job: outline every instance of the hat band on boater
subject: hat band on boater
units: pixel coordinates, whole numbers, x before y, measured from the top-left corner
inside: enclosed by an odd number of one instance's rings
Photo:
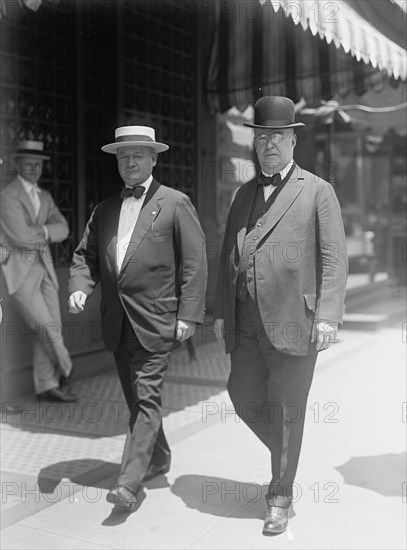
[[[39,156],[43,157],[48,156],[45,152],[41,150],[29,149],[18,149],[14,155],[15,156]]]
[[[265,121],[257,124],[261,124],[263,126],[285,126],[290,125],[295,123],[294,121],[282,120],[267,120]],[[257,123],[256,120],[255,123]]]
[[[121,142],[140,141],[144,142],[148,141],[153,142],[152,138],[150,136],[144,135],[123,135],[115,138],[115,142],[117,143]]]

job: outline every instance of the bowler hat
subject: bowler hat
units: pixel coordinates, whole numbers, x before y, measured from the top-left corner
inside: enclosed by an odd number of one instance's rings
[[[50,159],[50,156],[46,155],[43,150],[44,148],[44,143],[40,141],[30,140],[25,140],[19,142],[15,153],[10,156],[17,157],[21,156],[30,157],[46,160]]]
[[[300,127],[304,126],[302,122],[295,123],[295,106],[292,100],[286,97],[280,96],[265,96],[257,100],[254,107],[255,111],[253,124],[249,123],[244,123],[245,126],[255,128],[276,129]]]
[[[161,143],[155,141],[155,131],[153,128],[145,126],[124,126],[115,129],[115,142],[103,146],[102,151],[113,154],[115,154],[120,147],[131,146],[147,146],[153,149],[157,153],[163,152],[169,149],[168,145]]]

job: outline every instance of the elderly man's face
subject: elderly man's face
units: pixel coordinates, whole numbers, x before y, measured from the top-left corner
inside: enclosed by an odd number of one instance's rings
[[[43,159],[39,159],[34,157],[26,156],[17,157],[16,164],[17,170],[21,177],[32,184],[36,184],[39,180],[42,174],[43,164]]]
[[[146,181],[152,173],[153,168],[156,164],[157,160],[157,153],[154,152],[152,148],[144,146],[129,146],[119,148],[117,152],[118,169],[121,176],[126,185],[130,187],[133,187]]]
[[[282,129],[272,130],[255,128],[255,133],[254,144],[258,159],[263,171],[270,175],[280,171],[292,160],[296,139],[293,129]]]

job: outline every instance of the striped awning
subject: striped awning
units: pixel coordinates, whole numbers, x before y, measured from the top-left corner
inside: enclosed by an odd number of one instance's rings
[[[343,47],[345,53],[349,53],[357,59],[371,64],[375,68],[386,71],[388,75],[405,80],[407,76],[407,63],[406,50],[381,32],[370,22],[361,17],[356,10],[360,4],[369,4],[369,2],[347,2],[343,0],[319,0],[314,2],[307,0],[258,0],[262,4],[269,2],[272,6],[275,12],[282,9],[286,17],[290,17],[295,25],[300,24],[304,30],[309,28],[314,37],[318,35],[326,40],[329,45],[332,41],[337,48]],[[400,6],[399,13],[400,22],[406,24],[407,17],[402,6]],[[382,8],[391,9],[386,0],[381,0]],[[379,12],[376,16],[376,24],[378,22]]]
[[[381,0],[377,2],[350,0],[294,0],[219,0],[216,10],[212,11],[214,29],[211,56],[206,79],[206,88],[209,107],[213,112],[224,112],[234,105],[241,111],[264,95],[285,95],[297,102],[302,98],[312,103],[337,97],[345,97],[352,92],[362,97],[368,90],[382,89],[385,84],[396,88],[407,76],[407,59],[405,45],[405,21],[407,15],[394,0]]]

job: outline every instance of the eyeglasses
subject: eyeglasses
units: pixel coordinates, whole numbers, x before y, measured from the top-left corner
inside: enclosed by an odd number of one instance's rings
[[[277,144],[283,141],[287,136],[285,136],[279,133],[275,133],[271,134],[262,134],[258,135],[256,139],[258,143],[262,145],[266,145],[270,139],[272,143],[273,143]]]

